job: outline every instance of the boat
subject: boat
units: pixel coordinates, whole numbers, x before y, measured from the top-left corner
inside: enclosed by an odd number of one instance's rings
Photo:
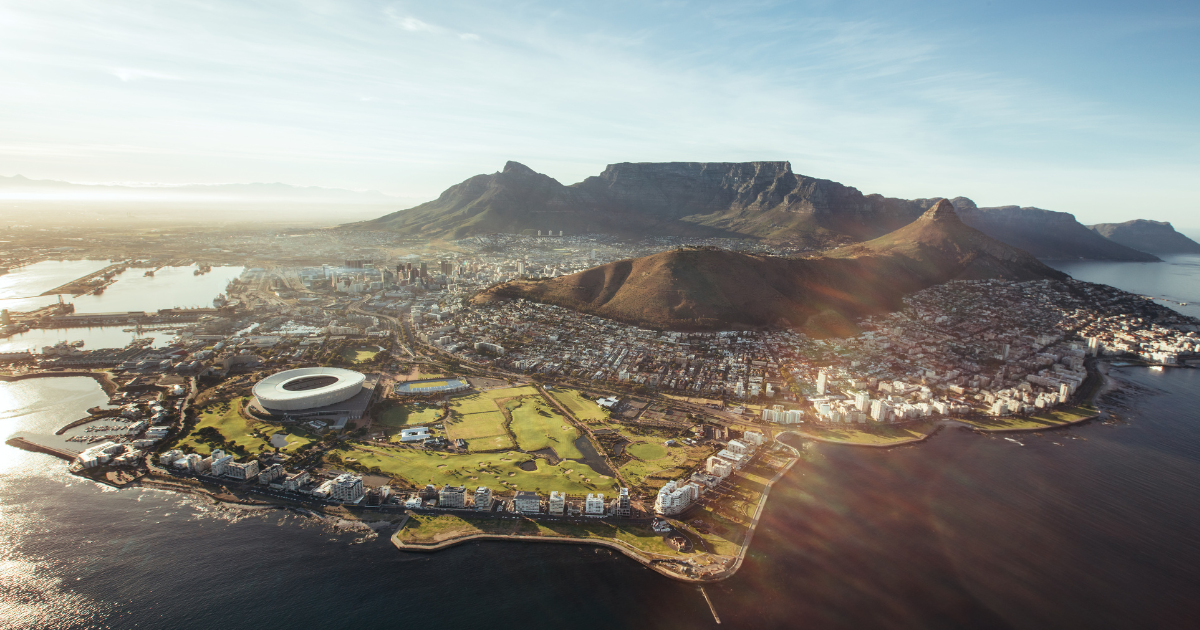
[[[1020,446],[1024,446],[1024,444],[1014,439],[1006,437],[1005,440],[1012,442]]]
[[[154,270],[149,270],[144,273],[145,278],[146,277],[153,277],[155,274]]]
[[[1163,371],[1163,367],[1159,365],[1152,365],[1154,366],[1150,366],[1150,370],[1162,372],[1160,371]]]

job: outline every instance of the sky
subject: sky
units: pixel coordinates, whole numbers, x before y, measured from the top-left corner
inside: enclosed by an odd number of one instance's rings
[[[708,2],[403,2],[299,0],[124,1],[0,0],[0,174],[91,183],[198,183],[271,182],[385,192],[410,205],[434,198],[448,186],[515,160],[569,185],[617,162],[789,160],[795,171],[897,198],[969,196],[981,206],[1016,204],[1072,212],[1085,224],[1151,217],[1195,230],[1200,224],[1200,5],[1191,2]]]

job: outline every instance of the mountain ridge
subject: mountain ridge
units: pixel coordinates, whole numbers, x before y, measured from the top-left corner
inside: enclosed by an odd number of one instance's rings
[[[1176,230],[1171,223],[1142,219],[1136,219],[1121,223],[1107,223],[1091,225],[1089,228],[1112,241],[1140,251],[1155,254],[1200,253],[1200,244]]]
[[[645,326],[688,330],[778,326],[797,327],[817,336],[840,335],[852,329],[851,318],[897,309],[904,295],[954,279],[1066,279],[1066,275],[1044,265],[1031,255],[998,242],[963,223],[948,200],[941,200],[906,227],[873,240],[798,259],[742,253],[714,248],[684,248],[603,265],[568,276],[534,281],[517,281],[498,285],[472,298],[477,303],[497,299],[525,298]]]
[[[446,189],[437,199],[367,221],[343,225],[344,229],[388,230],[418,236],[455,239],[486,233],[604,233],[622,236],[648,236],[760,238],[788,241],[819,249],[877,238],[913,221],[942,196],[907,200],[866,193],[837,182],[794,173],[788,161],[620,163],[609,164],[600,174],[567,186],[516,161],[509,161],[500,172],[473,176]],[[967,197],[955,197],[964,222],[1008,244],[1045,258],[1154,261],[1157,257],[1108,240],[1066,213],[1013,206],[979,208]]]

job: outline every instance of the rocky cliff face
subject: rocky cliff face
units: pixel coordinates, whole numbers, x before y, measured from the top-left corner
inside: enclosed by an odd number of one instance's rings
[[[1128,222],[1091,225],[1091,229],[1110,240],[1143,252],[1155,254],[1200,253],[1200,244],[1175,230],[1170,222],[1165,222],[1137,219]]]
[[[1081,259],[1148,262],[1159,261],[1157,257],[1110,240],[1078,222],[1072,214],[1029,207],[1010,206],[979,208],[969,199],[959,197],[952,201],[964,223],[999,241],[1024,250],[1039,258],[1053,260]]]

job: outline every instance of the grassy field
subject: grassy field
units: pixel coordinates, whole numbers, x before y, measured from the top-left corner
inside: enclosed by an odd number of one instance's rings
[[[1083,406],[1076,406],[1063,408],[1026,417],[1011,417],[959,419],[963,422],[984,431],[1031,430],[1050,428],[1067,424],[1091,417],[1099,413],[1097,409]]]
[[[621,466],[620,470],[623,476],[631,483],[635,485],[647,485],[653,487],[661,487],[667,480],[679,477],[689,468],[695,465],[713,452],[712,448],[702,447],[689,447],[681,446],[668,449],[664,447],[665,455],[653,461],[645,461],[638,459],[632,459]]]
[[[463,416],[453,416],[445,424],[448,439],[462,439],[468,441],[469,449],[473,451],[509,448],[513,446],[511,438],[504,427],[504,416],[497,411],[496,413],[476,413]]]
[[[573,443],[579,436],[578,430],[565,418],[556,411],[540,396],[527,396],[510,400],[505,404],[512,418],[510,427],[516,436],[519,447],[526,451],[534,451],[551,447],[560,458],[580,460],[583,456]]]
[[[606,540],[620,540],[640,550],[655,554],[677,556],[681,555],[663,541],[662,535],[655,533],[647,526],[603,522],[575,523],[547,522],[528,519],[511,519],[465,518],[449,515],[412,514],[398,535],[401,542],[412,544],[433,544],[467,535],[483,533],[505,535],[518,535],[548,537],[563,537]]]
[[[877,424],[848,424],[844,423],[823,425],[809,422],[792,429],[808,437],[845,443],[883,446],[908,442],[924,438],[936,429],[936,423],[928,421],[907,423],[903,425]]]
[[[498,491],[519,489],[524,490],[537,490],[544,493],[555,490],[576,494],[591,492],[614,492],[617,486],[613,478],[601,475],[584,464],[568,461],[552,466],[544,460],[536,460],[538,470],[524,471],[518,465],[531,457],[520,453],[489,453],[451,454],[413,449],[380,447],[371,445],[339,449],[338,454],[343,460],[350,458],[369,468],[378,467],[382,473],[409,481],[413,484],[463,484],[469,487],[486,486]]]
[[[417,426],[432,423],[441,417],[442,411],[440,407],[432,407],[421,404],[405,404],[388,408],[376,418],[378,424],[388,428],[400,428],[410,426]]]
[[[668,455],[668,449],[664,445],[651,442],[642,442],[626,446],[626,451],[639,459],[647,461],[652,461],[664,458]]]
[[[609,416],[608,412],[600,407],[596,402],[584,396],[579,391],[555,388],[548,393],[561,404],[578,420],[582,422],[594,422],[607,420]]]
[[[343,348],[340,352],[340,356],[345,360],[354,363],[364,363],[373,359],[381,351],[376,347],[359,347],[355,348]]]
[[[446,424],[449,439],[463,439],[468,441],[471,450],[490,450],[513,447],[512,440],[504,428],[505,417],[495,401],[502,399],[536,394],[537,390],[531,387],[521,387],[491,390],[452,398],[450,405],[451,414]]]
[[[206,455],[211,453],[213,446],[201,441],[197,433],[205,427],[212,427],[220,431],[224,438],[248,454],[256,453],[261,449],[270,451],[274,449],[268,443],[270,436],[281,431],[288,434],[287,440],[288,444],[281,452],[293,452],[300,447],[313,441],[311,437],[296,428],[279,426],[268,423],[249,421],[241,416],[238,410],[247,398],[236,398],[228,403],[223,403],[207,406],[199,414],[197,424],[185,439],[179,442],[178,446],[189,445],[199,454]],[[265,437],[255,435],[256,431],[262,433]]]

